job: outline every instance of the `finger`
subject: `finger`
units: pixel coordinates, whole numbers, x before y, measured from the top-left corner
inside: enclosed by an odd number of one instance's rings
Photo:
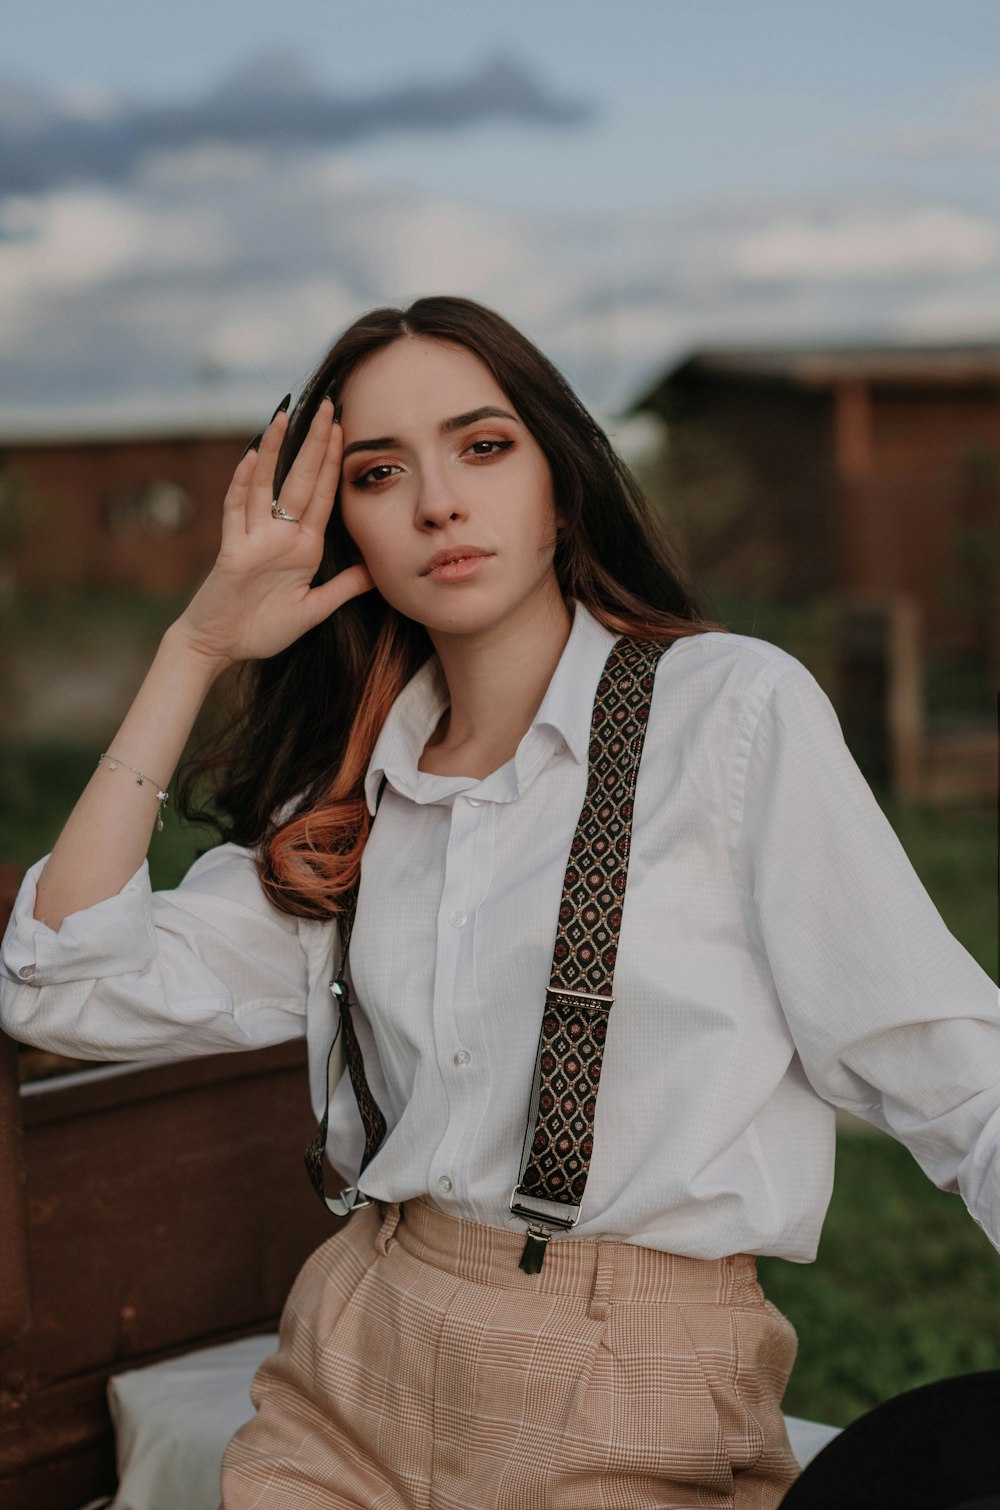
[[[245,506],[249,491],[250,483],[257,465],[258,457],[256,449],[248,449],[242,456],[234,471],[230,484],[223,500],[223,510],[241,509]]]
[[[312,627],[324,620],[349,600],[373,589],[375,585],[366,567],[362,563],[345,569],[329,581],[309,590],[307,599],[312,615]]]
[[[305,437],[281,487],[281,506],[298,519],[303,518],[312,497],[317,478],[325,458],[328,447],[333,410],[332,402],[324,398],[316,410]]]
[[[314,483],[311,495],[301,514],[302,523],[324,531],[331,514],[340,478],[343,452],[343,432],[339,423],[333,423],[324,455]]]
[[[236,467],[229,487],[224,497],[222,507],[222,525],[223,535],[236,528],[245,529],[245,512],[252,480],[257,465],[258,457],[255,449],[249,449],[244,453]]]
[[[246,508],[246,527],[248,531],[272,522],[270,513],[277,460],[288,422],[287,414],[279,409],[265,431],[257,452],[258,460],[251,481]]]

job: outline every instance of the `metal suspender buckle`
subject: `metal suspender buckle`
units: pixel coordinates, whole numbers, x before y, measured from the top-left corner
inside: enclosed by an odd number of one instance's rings
[[[339,1200],[330,1203],[333,1207],[343,1208],[337,1213],[345,1216],[350,1215],[351,1211],[362,1209],[371,1205],[373,1201],[361,1191],[358,1186],[346,1188],[340,1192]]]
[[[615,999],[612,995],[589,993],[551,985],[545,991],[546,1000],[549,1001],[554,998],[567,997],[584,1001],[596,1002],[606,1005],[609,1011]]]
[[[555,1230],[568,1230],[576,1226],[580,1218],[581,1206],[561,1206],[558,1202],[538,1201],[533,1204],[545,1208],[542,1212],[525,1204],[525,1197],[519,1197],[519,1186],[515,1186],[509,1201],[509,1208],[513,1214],[528,1223],[528,1230],[519,1265],[524,1272],[531,1274],[541,1271],[548,1243]]]

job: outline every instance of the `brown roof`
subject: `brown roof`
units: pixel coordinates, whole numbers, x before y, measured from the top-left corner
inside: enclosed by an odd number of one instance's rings
[[[651,406],[654,398],[667,388],[692,381],[730,378],[785,383],[793,386],[823,389],[848,380],[907,386],[962,387],[985,384],[1000,384],[1000,342],[975,345],[921,346],[786,347],[704,348],[695,352],[670,369],[633,404],[632,413]]]

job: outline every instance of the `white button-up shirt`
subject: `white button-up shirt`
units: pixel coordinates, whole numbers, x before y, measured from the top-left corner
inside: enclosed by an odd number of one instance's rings
[[[578,1227],[555,1242],[610,1237],[705,1259],[740,1251],[813,1260],[833,1181],[835,1106],[847,1109],[903,1141],[936,1185],[958,1191],[993,1243],[1000,1248],[1000,1004],[997,987],[947,929],[845,745],[831,701],[797,658],[753,636],[714,631],[678,640],[660,660],[635,798],[632,847],[590,1171]],[[371,810],[384,773],[388,780],[366,849],[349,968],[368,1077],[390,1131],[361,1181],[370,1196],[393,1201],[419,1196],[462,1218],[524,1230],[507,1205],[518,1176],[538,1035],[568,851],[583,801],[593,697],[614,637],[578,604],[570,637],[537,714],[510,761],[483,779],[422,773],[417,762],[448,701],[440,664],[432,657],[399,696],[378,738],[365,784]],[[12,1036],[79,1058],[160,1058],[258,1046],[307,1033],[313,1108],[322,1112],[326,1057],[337,1019],[328,987],[339,951],[333,926],[282,915],[264,899],[250,853],[224,844],[199,859],[176,890],[151,894],[145,865],[118,895],[67,918],[57,934],[31,917],[39,861],[26,876],[4,944],[0,1018]],[[355,1179],[364,1139],[348,1077],[332,1096],[329,1150],[336,1167]]]

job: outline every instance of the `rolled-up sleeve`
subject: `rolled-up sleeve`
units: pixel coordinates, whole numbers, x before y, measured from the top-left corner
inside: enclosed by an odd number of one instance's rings
[[[163,1059],[268,1045],[305,1034],[307,1003],[321,973],[329,970],[332,932],[329,926],[298,919],[276,909],[264,895],[252,855],[240,846],[225,843],[200,856],[175,890],[152,892],[145,862],[117,895],[66,917],[57,932],[33,917],[37,879],[48,857],[37,862],[24,877],[0,951],[0,1024],[14,1039],[82,1059]]]
[[[996,985],[946,927],[846,745],[834,707],[809,670],[792,659],[763,673],[748,702],[735,764],[736,871],[751,926],[756,930],[805,1073],[819,1096],[866,1119],[903,1142],[936,1186],[961,1193],[973,1217],[1000,1249],[1000,995]]]

